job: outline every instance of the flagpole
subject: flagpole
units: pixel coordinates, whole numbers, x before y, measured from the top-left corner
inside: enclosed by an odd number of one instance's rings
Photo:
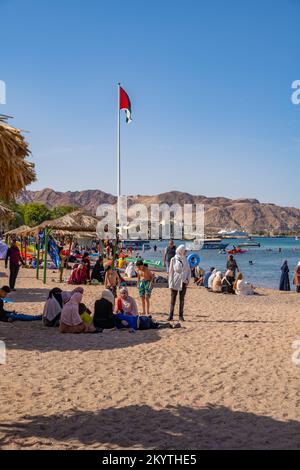
[[[120,121],[120,88],[121,84],[119,82],[118,85],[118,129],[117,150],[117,187],[118,207],[118,213],[117,218],[119,222],[120,214],[120,208],[121,188],[121,142]]]

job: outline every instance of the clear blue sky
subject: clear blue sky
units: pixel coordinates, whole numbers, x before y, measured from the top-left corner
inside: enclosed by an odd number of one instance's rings
[[[30,189],[49,187],[59,190],[101,189],[116,194],[116,83],[120,80],[131,97],[134,123],[128,125],[122,122],[123,152],[123,193],[152,194],[175,189],[209,196],[256,197],[263,201],[300,207],[299,195],[300,107],[291,103],[291,83],[300,78],[299,34],[300,0],[214,0],[150,0],[109,1],[99,0],[0,0],[1,79],[7,83],[7,104],[0,107],[0,112],[15,116],[14,124],[30,132],[28,136],[39,179]]]

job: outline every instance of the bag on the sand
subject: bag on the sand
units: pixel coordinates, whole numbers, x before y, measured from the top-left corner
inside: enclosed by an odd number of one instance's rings
[[[158,327],[158,323],[154,322],[151,316],[139,316],[139,329],[142,330],[157,329]]]

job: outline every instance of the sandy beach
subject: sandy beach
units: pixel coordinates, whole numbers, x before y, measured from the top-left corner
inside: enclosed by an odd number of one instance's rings
[[[186,319],[182,329],[130,333],[126,332],[105,332],[99,335],[62,335],[55,329],[47,329],[39,323],[0,324],[0,340],[5,341],[7,348],[7,364],[0,366],[0,449],[177,449],[285,449],[300,448],[300,398],[299,381],[300,367],[292,363],[292,343],[300,338],[300,296],[294,293],[282,293],[260,289],[260,296],[250,297],[227,296],[209,293],[200,288],[190,287],[187,294]],[[40,314],[49,289],[53,287],[58,274],[50,274],[47,286],[36,280],[34,271],[22,269],[18,281],[18,291],[10,296],[15,302],[6,308],[23,313]],[[154,318],[167,320],[169,301],[169,289],[156,288],[152,300]],[[84,302],[92,309],[103,287],[88,286],[85,290]],[[1,283],[5,284],[8,280],[1,274]],[[136,289],[130,288],[131,293],[137,298]]]

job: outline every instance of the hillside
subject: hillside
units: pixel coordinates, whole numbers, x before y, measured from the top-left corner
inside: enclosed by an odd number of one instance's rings
[[[129,204],[138,203],[143,203],[148,207],[152,204],[205,204],[205,222],[206,230],[215,231],[223,229],[244,229],[252,232],[265,231],[300,231],[300,209],[294,208],[277,206],[273,204],[261,203],[255,199],[245,199],[233,200],[222,197],[209,198],[201,195],[197,196],[176,191],[150,196],[144,196],[138,195],[129,197]],[[18,201],[22,203],[29,202],[40,202],[45,204],[51,209],[56,206],[68,205],[84,209],[86,211],[95,214],[98,205],[105,203],[116,204],[116,197],[100,190],[91,190],[71,192],[59,192],[48,188],[40,191],[26,191],[21,194]]]

